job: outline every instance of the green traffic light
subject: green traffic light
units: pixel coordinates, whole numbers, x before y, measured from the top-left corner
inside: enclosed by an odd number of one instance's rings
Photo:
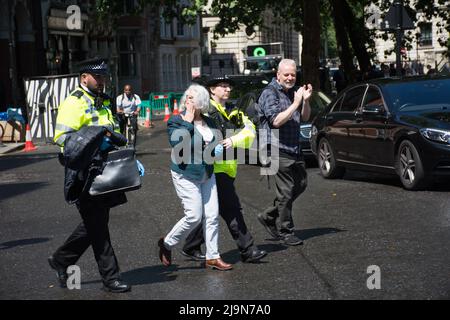
[[[258,47],[254,49],[253,54],[255,56],[264,56],[266,55],[266,51],[265,49],[261,47]]]

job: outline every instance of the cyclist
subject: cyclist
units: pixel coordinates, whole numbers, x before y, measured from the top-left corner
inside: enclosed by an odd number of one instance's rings
[[[131,129],[134,134],[134,141],[128,141],[134,145],[135,145],[136,141],[136,137],[138,128],[137,117],[140,111],[141,107],[141,101],[140,97],[136,94],[134,94],[131,85],[128,84],[124,86],[124,92],[116,98],[116,109],[120,124],[120,130],[123,135],[129,118],[131,124],[131,128],[127,128],[128,130]],[[126,134],[127,138],[130,137]]]

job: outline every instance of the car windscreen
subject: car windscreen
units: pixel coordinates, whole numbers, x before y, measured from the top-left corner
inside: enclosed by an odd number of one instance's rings
[[[450,79],[433,79],[431,80],[412,81],[401,83],[393,83],[385,85],[383,89],[386,98],[388,102],[389,108],[392,111],[405,111],[411,107],[416,109],[421,107],[426,108],[429,106],[435,106],[440,104],[447,105],[450,103]]]
[[[230,100],[232,100],[236,101],[243,96],[249,92],[250,92],[256,89],[260,89],[261,90],[266,87],[269,82],[266,78],[257,78],[241,79],[237,80],[232,78],[234,80],[235,84],[232,91],[231,90]]]

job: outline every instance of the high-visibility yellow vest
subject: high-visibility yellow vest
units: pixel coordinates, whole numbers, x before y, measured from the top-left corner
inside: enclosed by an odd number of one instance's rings
[[[234,116],[241,112],[244,124],[244,128],[235,131],[236,134],[231,137],[233,148],[239,148],[248,149],[252,144],[256,136],[256,129],[254,124],[250,121],[248,117],[244,115],[242,111],[234,110],[228,114],[223,106],[212,99],[211,98],[211,103],[225,119],[230,120]],[[228,175],[233,178],[235,178],[237,174],[237,160],[227,160],[223,161],[216,161],[214,164],[214,173],[224,173]]]
[[[106,127],[112,131],[120,132],[118,124],[115,121],[110,108],[110,100],[106,95],[101,107],[95,108],[95,97],[80,87],[79,87],[70,94],[59,107],[56,121],[54,142],[63,148],[66,135],[71,132],[77,131],[84,126],[89,126],[93,125]]]

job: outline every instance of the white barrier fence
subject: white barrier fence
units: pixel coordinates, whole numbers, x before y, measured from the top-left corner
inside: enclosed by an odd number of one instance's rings
[[[50,143],[53,139],[57,112],[58,107],[64,100],[79,84],[79,74],[70,74],[68,75],[35,77],[24,79],[28,115],[29,123],[31,127],[32,138],[43,139]]]

